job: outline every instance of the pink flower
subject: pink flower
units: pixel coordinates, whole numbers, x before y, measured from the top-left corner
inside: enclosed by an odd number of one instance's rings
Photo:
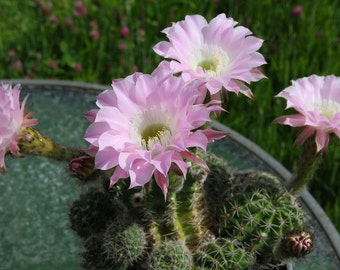
[[[76,1],[74,4],[74,13],[75,17],[83,17],[87,15],[87,9],[84,5],[82,1]]]
[[[70,27],[71,31],[75,31],[76,30],[76,26],[73,20],[71,19],[73,18],[67,17],[65,20],[66,25],[68,25]]]
[[[163,61],[154,71],[151,75],[136,73],[123,79],[113,81],[111,89],[105,91],[98,96],[97,101],[98,110],[89,111],[86,116],[92,123],[86,132],[85,139],[91,144],[88,153],[95,156],[95,168],[105,170],[116,168],[110,180],[110,188],[120,179],[130,177],[130,188],[147,184],[153,177],[165,196],[169,185],[168,173],[175,164],[183,175],[186,175],[188,166],[183,159],[188,159],[205,166],[204,162],[187,149],[193,147],[199,147],[205,150],[208,142],[225,136],[226,134],[208,129],[204,130],[197,129],[210,120],[209,115],[212,110],[221,109],[214,106],[194,105],[195,100],[200,94],[197,90],[199,82],[187,84],[179,77],[173,77],[168,62]]]
[[[28,127],[37,124],[37,119],[29,119],[32,113],[25,114],[24,109],[26,102],[28,96],[25,97],[21,105],[19,100],[20,92],[20,85],[17,85],[12,88],[12,86],[8,84],[0,84],[0,172],[3,173],[6,171],[5,160],[4,160],[6,153],[11,152],[13,155],[20,156],[17,138],[19,134],[20,136],[20,132],[23,127]]]
[[[74,24],[74,20],[73,22],[72,18],[68,17],[65,19],[65,23],[70,26],[73,26]]]
[[[98,29],[98,25],[97,21],[93,20],[91,20],[89,24],[91,29]]]
[[[122,51],[124,51],[126,48],[127,47],[125,43],[121,43],[118,45],[118,49]]]
[[[51,15],[50,18],[50,22],[54,24],[56,24],[58,21],[58,17],[57,19],[56,15]]]
[[[83,70],[82,64],[77,62],[76,64],[75,62],[74,69],[75,71],[80,72]]]
[[[16,51],[12,49],[8,51],[7,54],[8,56],[12,58],[13,57],[16,55]]]
[[[293,7],[292,11],[292,15],[295,17],[300,17],[303,11],[303,7],[300,5],[296,5],[298,6]]]
[[[52,60],[50,62],[50,68],[53,69],[57,69],[58,67],[58,63],[56,61]]]
[[[223,88],[229,91],[237,93],[241,92],[247,96],[252,98],[252,92],[244,83],[248,84],[253,81],[257,81],[265,77],[257,68],[266,63],[264,57],[256,51],[261,47],[263,40],[252,36],[252,32],[246,28],[241,26],[235,27],[237,23],[231,18],[226,18],[226,14],[220,14],[208,23],[205,18],[199,15],[186,16],[184,20],[176,23],[162,31],[167,35],[169,42],[165,41],[160,42],[153,47],[154,51],[158,54],[166,58],[174,59],[176,61],[171,61],[171,66],[175,73],[181,72],[183,79],[186,81],[197,79],[204,81],[206,87],[212,95],[216,94]]]
[[[127,26],[123,26],[120,31],[120,33],[123,38],[127,38],[129,35],[129,28]]]
[[[43,11],[43,14],[46,15],[50,14],[52,7],[53,3],[52,5],[52,2],[48,2],[42,7]]]
[[[97,40],[98,39],[100,34],[98,30],[96,29],[92,29],[90,32],[90,36],[92,39],[93,40]]]
[[[78,10],[78,9],[82,9],[84,6],[82,1],[76,1],[74,4],[74,8]]]
[[[23,65],[21,60],[17,60],[13,62],[13,65],[14,69],[15,69],[20,72],[23,70]]]
[[[133,65],[132,67],[132,71],[135,72],[139,71],[138,70],[138,66],[137,65]]]
[[[317,147],[317,152],[323,150],[327,150],[329,141],[329,135],[333,133],[340,138],[340,78],[333,75],[323,76],[312,75],[312,76],[302,78],[292,82],[292,86],[288,87],[278,94],[277,97],[281,97],[287,100],[287,108],[293,108],[299,113],[291,115],[278,117],[274,122],[295,127],[303,127],[303,130],[297,139],[294,145],[299,145],[305,142],[307,138],[315,134],[315,139]]]

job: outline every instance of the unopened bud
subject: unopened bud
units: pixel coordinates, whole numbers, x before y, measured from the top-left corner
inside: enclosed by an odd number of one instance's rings
[[[284,238],[283,241],[285,246],[287,250],[292,256],[297,257],[301,257],[311,252],[313,248],[314,241],[314,237],[308,232],[303,230],[299,230],[287,234]]]
[[[92,175],[96,170],[94,167],[94,158],[90,156],[81,156],[70,160],[69,165],[69,169],[72,175],[80,179],[86,179]]]
[[[305,230],[294,230],[294,231],[287,233],[282,239],[274,252],[276,259],[282,261],[288,259],[295,258],[299,258],[304,256],[308,254],[313,250],[314,244],[314,238],[311,233]]]

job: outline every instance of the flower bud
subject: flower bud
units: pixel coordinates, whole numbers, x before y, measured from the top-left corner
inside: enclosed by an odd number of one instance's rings
[[[275,258],[280,261],[295,258],[300,258],[308,254],[313,250],[314,242],[314,238],[311,233],[307,231],[302,229],[298,229],[290,232],[285,235],[279,243],[274,252]]]
[[[314,243],[314,237],[308,232],[303,230],[299,230],[287,234],[284,238],[283,240],[283,244],[285,245],[287,252],[293,256],[294,257],[302,257],[312,251]]]
[[[69,169],[72,175],[80,179],[85,179],[92,175],[95,171],[94,164],[94,158],[89,156],[80,156],[70,160],[69,165]]]

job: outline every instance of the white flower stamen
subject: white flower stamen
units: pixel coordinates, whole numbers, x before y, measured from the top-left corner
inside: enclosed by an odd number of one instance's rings
[[[149,129],[153,129],[153,127],[149,127],[146,127],[144,136],[142,134],[142,138],[141,143],[143,149],[149,150],[153,149],[156,145],[161,145],[165,146],[169,144],[171,135],[170,131],[163,127],[163,129],[158,131],[154,134],[145,135],[146,134],[149,132]]]
[[[329,99],[321,99],[313,104],[314,109],[318,111],[320,115],[321,115],[329,119],[330,121],[335,115],[335,114],[340,112],[340,103],[337,102]]]
[[[229,57],[225,51],[221,48],[217,46],[211,45],[203,45],[200,49],[193,52],[189,58],[193,69],[195,70],[199,65],[209,77],[216,77],[220,76],[228,70],[230,61]]]
[[[139,113],[135,118],[134,121],[132,134],[135,141],[140,145],[142,149],[149,150],[153,149],[157,145],[166,146],[170,144],[172,133],[172,122],[167,111],[162,109],[154,107]]]

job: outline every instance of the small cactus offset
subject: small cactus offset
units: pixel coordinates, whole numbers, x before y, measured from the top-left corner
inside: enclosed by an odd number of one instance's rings
[[[194,266],[192,254],[184,242],[180,241],[163,241],[157,245],[154,249],[151,254],[151,259],[150,270],[157,270],[161,269],[166,270],[180,269],[183,270],[191,270]]]
[[[91,189],[72,204],[70,211],[71,227],[83,238],[86,251],[82,254],[84,258],[83,266],[87,269],[115,269],[119,270],[144,269],[198,269],[230,269],[241,270],[266,268],[279,265],[293,258],[302,256],[310,252],[313,246],[313,239],[308,232],[304,230],[304,221],[303,214],[293,196],[288,193],[275,176],[262,172],[233,173],[231,169],[223,159],[207,153],[204,157],[210,169],[210,173],[193,165],[185,181],[182,177],[171,175],[169,193],[165,202],[161,191],[150,183],[148,189],[138,188],[128,189],[124,180],[109,191],[103,188]]]
[[[142,256],[144,252],[147,243],[146,234],[143,228],[139,225],[135,223],[131,224],[127,224],[116,221],[108,225],[103,237],[103,245],[108,258],[110,258],[118,263],[124,267],[131,265],[139,260]]]

